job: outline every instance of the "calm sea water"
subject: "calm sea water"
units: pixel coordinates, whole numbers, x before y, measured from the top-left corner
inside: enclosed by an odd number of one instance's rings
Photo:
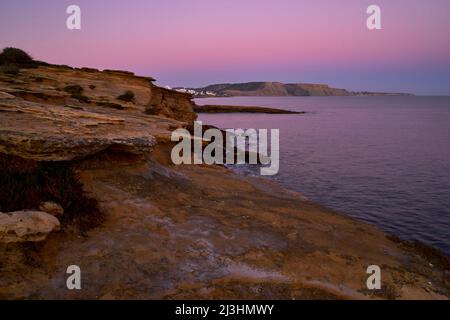
[[[197,99],[197,104],[251,105],[272,107],[309,112],[304,115],[224,114],[203,114],[198,118],[208,124],[224,128],[280,128],[280,172],[274,178],[286,186],[301,192],[311,199],[343,213],[376,225],[405,239],[416,239],[431,245],[450,255],[450,97],[234,97]]]

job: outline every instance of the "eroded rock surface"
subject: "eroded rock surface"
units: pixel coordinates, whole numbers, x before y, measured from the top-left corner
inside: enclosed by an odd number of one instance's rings
[[[60,226],[58,219],[48,213],[37,211],[18,211],[20,212],[4,213],[0,213],[0,243],[34,242],[44,241],[50,232],[59,230]]]
[[[158,140],[169,140],[171,129],[182,126],[196,118],[190,96],[154,86],[149,78],[137,77],[130,73],[116,72],[104,72],[56,67],[40,67],[36,69],[22,69],[18,76],[8,76],[0,73],[0,142],[0,152],[40,161],[65,161],[83,158],[109,148],[114,148],[137,154],[148,153]],[[128,90],[134,93],[133,101],[127,102],[120,101],[116,98]],[[81,88],[82,92],[76,95],[70,93],[74,86]],[[146,111],[152,104],[157,106],[151,116]]]

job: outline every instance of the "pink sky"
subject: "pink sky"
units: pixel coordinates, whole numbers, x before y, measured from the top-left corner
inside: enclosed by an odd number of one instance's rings
[[[226,1],[208,0],[135,0],[131,1],[81,0],[64,1],[2,0],[0,6],[0,47],[13,46],[24,48],[38,59],[56,63],[103,68],[125,69],[157,78],[160,85],[203,86],[211,83],[251,81],[318,82],[354,90],[408,91],[423,94],[450,94],[450,0],[380,0],[376,1],[356,0],[230,0]],[[65,27],[66,7],[71,4],[80,5],[82,12],[82,31],[70,31]],[[375,3],[382,8],[382,30],[370,31],[366,28],[366,7]]]

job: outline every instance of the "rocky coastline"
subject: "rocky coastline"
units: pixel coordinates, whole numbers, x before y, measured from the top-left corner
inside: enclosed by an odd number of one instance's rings
[[[0,73],[0,189],[0,299],[446,299],[450,298],[449,259],[429,248],[407,243],[389,236],[375,227],[352,219],[311,202],[300,194],[284,188],[266,179],[241,176],[223,167],[202,165],[176,166],[170,162],[171,132],[177,128],[188,128],[197,117],[192,96],[155,86],[152,78],[140,77],[128,72],[40,64],[31,68],[22,68],[16,74]],[[66,268],[73,264],[81,266],[83,289],[71,291],[66,288]],[[367,290],[367,267],[375,264],[381,267],[383,274],[382,290]]]

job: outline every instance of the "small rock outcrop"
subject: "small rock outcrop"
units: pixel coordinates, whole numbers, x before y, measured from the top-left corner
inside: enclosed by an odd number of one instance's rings
[[[60,230],[60,223],[58,219],[48,213],[39,211],[17,211],[19,212],[7,213],[0,213],[0,243],[27,242],[37,242],[45,240],[50,232]]]
[[[147,106],[146,111],[147,114],[160,114],[165,116],[169,118],[172,118],[189,123],[191,123],[198,118],[196,114],[191,111],[196,107],[191,100],[192,96],[189,94],[179,92],[155,86],[152,86],[152,96],[150,102]]]
[[[64,210],[61,205],[58,204],[54,202],[48,201],[40,204],[39,209],[40,211],[45,212],[52,215],[56,217],[60,217],[64,214]]]

